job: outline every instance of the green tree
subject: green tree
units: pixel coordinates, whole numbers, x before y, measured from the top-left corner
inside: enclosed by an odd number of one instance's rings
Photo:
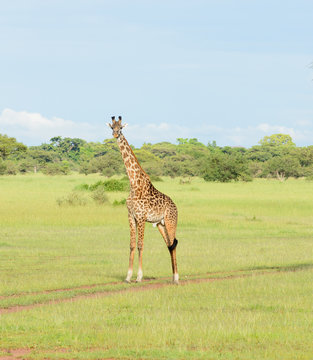
[[[6,172],[7,167],[6,164],[2,159],[1,157],[0,159],[0,175],[4,175]]]
[[[242,155],[236,155],[234,154],[230,155],[223,153],[213,153],[210,157],[207,163],[203,173],[203,177],[205,181],[228,182],[234,180],[236,181],[241,180],[248,181],[252,180],[247,161]]]
[[[27,148],[27,146],[17,141],[15,138],[0,134],[0,155],[4,160],[10,156],[12,157],[16,157],[21,153],[26,152]]]
[[[264,165],[264,175],[269,175],[278,179],[282,181],[289,177],[297,177],[302,176],[303,172],[300,163],[298,159],[290,155],[286,155],[279,157],[274,157],[266,162]]]
[[[264,145],[281,146],[281,145],[288,146],[295,146],[295,145],[292,140],[291,136],[287,134],[283,134],[279,133],[280,134],[275,134],[268,136],[264,136],[259,142],[260,145]]]

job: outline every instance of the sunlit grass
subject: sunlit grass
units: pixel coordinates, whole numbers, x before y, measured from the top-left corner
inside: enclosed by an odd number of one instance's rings
[[[6,315],[1,322],[1,331],[7,347],[34,347],[36,352],[63,349],[71,349],[68,358],[78,357],[81,351],[85,358],[93,358],[94,353],[118,357],[133,353],[134,357],[151,359],[158,358],[188,358],[193,357],[206,359],[209,355],[213,358],[268,359],[309,359],[313,349],[311,290],[308,286],[313,280],[312,272],[298,272],[278,274],[189,285],[180,287],[170,287],[138,293],[117,294],[113,297],[84,299],[73,303],[55,304],[23,312],[22,318],[19,313]],[[61,352],[58,358],[63,358],[65,353]],[[89,355],[85,352],[90,349]]]
[[[158,189],[171,196],[177,205],[179,213],[177,256],[180,278],[206,277],[215,272],[231,273],[238,270],[246,271],[279,268],[285,273],[150,290],[144,292],[113,294],[108,297],[96,297],[63,304],[51,304],[17,313],[1,315],[0,349],[34,347],[34,357],[52,348],[51,358],[100,358],[106,356],[126,358],[247,359],[309,359],[308,355],[312,348],[312,314],[310,306],[312,285],[313,213],[313,182],[291,179],[282,183],[274,180],[257,180],[251,183],[206,183],[200,179],[192,179],[191,184],[180,184],[178,179],[166,179],[155,184]],[[127,272],[129,249],[129,233],[126,206],[112,206],[113,201],[127,197],[127,193],[108,193],[109,203],[100,206],[89,197],[85,206],[58,206],[57,199],[66,196],[78,185],[85,183],[91,184],[104,179],[97,175],[88,176],[78,175],[49,177],[38,174],[34,175],[0,177],[0,308],[33,304],[83,295],[127,288],[122,282]],[[160,281],[171,275],[170,256],[162,238],[156,229],[147,223],[143,261],[144,276]],[[69,289],[62,292],[45,292],[56,289]],[[67,353],[54,351],[66,347]],[[292,274],[292,268],[303,271]],[[93,288],[78,288],[87,285]]]

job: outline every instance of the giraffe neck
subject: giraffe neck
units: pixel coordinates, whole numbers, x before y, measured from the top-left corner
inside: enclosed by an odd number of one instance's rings
[[[150,182],[150,178],[145,172],[140,165],[133,151],[128,143],[126,138],[121,134],[118,140],[118,144],[125,166],[130,182],[131,188],[136,189],[142,187],[147,181]]]

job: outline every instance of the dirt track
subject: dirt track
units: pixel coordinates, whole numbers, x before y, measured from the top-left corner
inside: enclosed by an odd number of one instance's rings
[[[0,315],[3,314],[13,313],[32,309],[46,305],[77,301],[77,300],[96,297],[102,297],[111,296],[117,294],[152,290],[172,286],[176,286],[171,283],[170,278],[161,278],[152,281],[150,280],[146,280],[141,283],[134,286],[131,283],[128,288],[113,290],[103,290],[94,292],[90,294],[78,294],[68,298],[44,301],[44,302],[27,305],[18,305],[6,308],[0,308]],[[193,278],[180,280],[180,284],[177,286],[185,286],[191,284],[207,282],[223,281],[249,277],[269,275],[278,274],[282,272],[291,272],[313,267],[309,263],[308,265],[304,265],[285,267],[281,268],[277,267],[252,270],[240,270],[225,272],[219,272],[208,274]],[[26,295],[36,295],[48,293],[57,293],[83,289],[91,289],[100,286],[109,286],[121,284],[121,282],[110,282],[112,283],[84,285],[77,287],[63,289],[45,290],[40,292],[26,293],[21,293],[16,295],[6,296],[8,297],[2,296],[1,299],[14,298]],[[228,274],[229,275],[221,276],[224,274]]]

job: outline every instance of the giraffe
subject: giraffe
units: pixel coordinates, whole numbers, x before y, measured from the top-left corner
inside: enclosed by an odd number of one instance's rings
[[[151,223],[158,228],[168,248],[170,254],[173,274],[173,283],[178,284],[179,280],[176,257],[176,247],[178,242],[176,238],[177,217],[178,215],[177,208],[173,201],[166,195],[157,190],[152,184],[149,177],[140,165],[133,151],[122,133],[122,128],[128,125],[126,124],[122,125],[122,117],[118,116],[118,122],[112,115],[112,123],[106,124],[113,130],[113,137],[116,138],[125,166],[130,183],[130,194],[126,201],[128,212],[128,217],[130,229],[130,251],[128,272],[125,281],[130,284],[133,272],[133,264],[136,245],[136,236],[138,232],[137,246],[139,259],[139,265],[136,282],[141,282],[143,277],[142,264],[145,222]]]

